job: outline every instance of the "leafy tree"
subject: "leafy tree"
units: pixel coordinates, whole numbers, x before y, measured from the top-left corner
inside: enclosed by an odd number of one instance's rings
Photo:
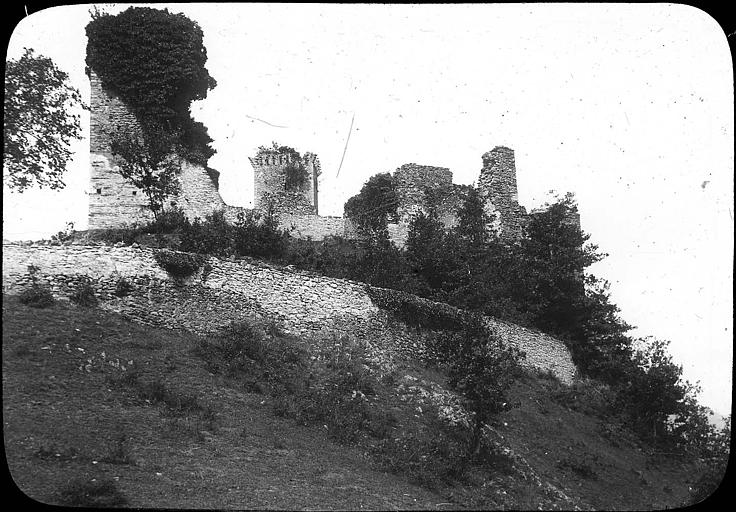
[[[520,281],[516,298],[518,302],[528,305],[534,317],[534,324],[541,329],[565,337],[580,338],[578,330],[585,316],[585,269],[605,256],[598,253],[595,245],[586,243],[590,236],[582,231],[579,226],[567,220],[578,211],[572,194],[568,194],[561,200],[553,204],[542,212],[531,216],[527,229],[527,236],[522,240],[520,257],[521,265],[517,274]]]
[[[405,249],[406,257],[414,273],[426,281],[430,287],[436,290],[441,288],[447,278],[446,274],[451,262],[444,246],[445,236],[444,228],[434,211],[430,211],[428,215],[423,212],[418,213],[410,222]]]
[[[528,315],[523,312],[524,308],[515,301],[515,287],[520,284],[513,278],[517,273],[517,255],[512,247],[503,244],[493,232],[489,232],[488,227],[491,220],[484,210],[482,198],[476,189],[470,188],[458,212],[458,223],[445,238],[445,253],[453,255],[454,264],[445,283],[447,300],[461,308],[481,311],[486,314],[525,324],[529,323]]]
[[[235,249],[238,254],[243,255],[275,259],[281,257],[285,250],[285,241],[284,234],[280,229],[273,208],[269,207],[263,216],[250,211],[247,216],[240,213],[234,227],[234,239]]]
[[[490,222],[490,218],[486,213],[484,209],[483,200],[479,192],[476,188],[472,187],[469,190],[458,212],[458,222],[454,232],[470,247],[477,249],[483,247],[488,241],[490,236],[487,227]]]
[[[462,393],[468,408],[474,413],[472,453],[478,454],[481,444],[483,427],[494,417],[514,407],[507,398],[507,393],[514,381],[523,354],[516,349],[508,346],[498,336],[488,332],[480,318],[473,315],[468,318],[463,332],[455,336],[455,342],[445,346],[455,348],[450,350],[448,380],[450,386]]]
[[[21,192],[33,185],[57,189],[65,187],[62,177],[72,153],[68,146],[72,140],[81,138],[80,115],[73,113],[76,108],[86,108],[81,99],[80,92],[68,84],[68,74],[58,69],[51,59],[35,54],[34,50],[26,48],[20,59],[8,61],[6,66],[4,112],[4,166],[3,183],[13,189]]]
[[[153,138],[157,133],[149,133],[149,127],[159,127],[168,132],[178,134],[183,156],[204,166],[214,151],[209,145],[212,141],[202,123],[196,122],[191,118],[190,102],[206,98],[208,91],[217,85],[205,67],[207,52],[203,45],[203,34],[199,25],[182,14],[174,14],[164,10],[140,7],[131,7],[118,15],[92,12],[92,21],[85,27],[88,40],[86,61],[89,68],[95,71],[104,85],[129,105],[143,126],[145,138]]]
[[[677,415],[693,424],[693,413],[698,416],[697,403],[694,398],[698,389],[682,379],[682,367],[675,364],[667,351],[668,341],[651,338],[644,338],[637,343],[641,346],[634,350],[632,358],[634,366],[627,374],[627,382],[620,387],[620,392],[627,404],[626,408],[637,431],[651,439],[664,438],[671,433],[668,423],[669,415]],[[684,440],[687,432],[693,428],[679,429],[680,438]]]
[[[182,231],[179,249],[186,252],[191,252],[203,254],[211,254],[220,257],[227,257],[233,254],[233,228],[226,220],[222,211],[214,211],[206,216],[204,221],[197,217],[190,223],[184,223]]]
[[[360,193],[350,198],[345,205],[345,215],[356,223],[360,231],[369,236],[383,238],[388,238],[388,223],[397,221],[397,214],[398,198],[393,178],[390,173],[380,173],[371,177],[362,187]]]
[[[694,484],[690,490],[690,495],[688,500],[684,505],[696,504],[704,500],[715,492],[723,483],[727,468],[730,454],[731,434],[731,417],[726,417],[726,424],[719,432],[715,432],[708,437],[706,449],[704,451],[705,470]]]
[[[416,282],[416,278],[411,273],[402,252],[386,237],[378,237],[364,241],[360,246],[362,250],[362,257],[354,264],[354,278],[379,287],[394,288],[414,293],[419,287]]]
[[[154,219],[158,219],[167,198],[178,193],[180,189],[178,177],[181,171],[181,162],[177,156],[177,134],[173,134],[159,127],[155,127],[149,124],[147,131],[149,135],[144,137],[142,133],[120,128],[111,135],[111,151],[113,155],[120,157],[119,173],[135,186],[144,192],[148,200],[148,207],[154,215]]]

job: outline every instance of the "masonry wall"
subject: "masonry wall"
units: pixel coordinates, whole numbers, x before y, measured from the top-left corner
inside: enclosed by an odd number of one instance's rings
[[[481,195],[485,199],[486,212],[494,218],[491,228],[496,231],[501,239],[509,242],[520,239],[526,213],[524,208],[518,204],[518,195],[514,151],[506,147],[498,146],[482,156],[483,166],[478,179],[478,188]]]
[[[398,200],[397,213],[402,222],[409,222],[415,213],[422,211],[426,212],[432,202],[436,207],[443,197],[448,194],[452,187],[452,173],[446,168],[414,164],[414,163],[401,165],[393,174]]]
[[[89,229],[113,228],[128,224],[143,223],[152,220],[152,213],[146,207],[148,203],[144,193],[124,179],[118,172],[119,162],[110,152],[110,135],[120,129],[133,134],[141,131],[137,120],[128,107],[120,98],[104,89],[99,77],[91,70],[89,74],[91,88],[90,105],[90,185],[89,192]],[[203,217],[215,209],[222,209],[225,205],[213,181],[202,166],[183,160],[180,180],[182,192],[177,196],[170,199],[190,217]]]
[[[319,163],[315,154],[308,153],[303,156],[303,162],[308,172],[309,178],[302,191],[287,191],[285,187],[286,177],[285,170],[288,165],[292,163],[290,157],[274,151],[263,151],[250,160],[254,170],[254,208],[264,210],[270,206],[278,213],[287,212],[299,215],[317,215],[317,208],[316,175],[319,169]]]
[[[277,267],[254,260],[226,261],[211,257],[199,272],[181,283],[173,279],[155,262],[153,250],[139,247],[115,247],[103,245],[63,245],[7,243],[3,245],[2,285],[4,293],[18,293],[30,284],[28,265],[38,266],[41,280],[48,284],[57,298],[67,298],[86,275],[91,278],[102,308],[123,314],[144,323],[172,328],[184,328],[201,333],[213,333],[234,321],[254,318],[273,319],[288,332],[298,333],[319,343],[337,336],[349,335],[367,342],[375,353],[392,353],[412,357],[420,357],[426,345],[427,334],[408,327],[374,304],[362,283],[336,279],[285,267]],[[563,343],[545,334],[489,318],[490,324],[497,326],[502,338],[527,352],[527,365],[554,372],[562,381],[571,382],[576,369]],[[133,291],[122,299],[114,294],[116,285],[122,277],[133,285]]]
[[[323,240],[331,236],[335,236],[346,237],[345,219],[343,217],[331,216],[303,215],[297,215],[285,213],[278,216],[280,228],[289,232],[292,237],[303,239],[311,238],[316,241]]]

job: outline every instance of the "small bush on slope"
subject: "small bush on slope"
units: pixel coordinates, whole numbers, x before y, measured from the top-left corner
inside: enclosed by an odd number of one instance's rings
[[[76,304],[85,307],[92,307],[97,305],[98,301],[90,278],[85,276],[70,297],[70,300]]]
[[[54,303],[53,296],[48,286],[41,284],[38,277],[39,268],[29,264],[28,270],[31,280],[31,286],[22,291],[19,296],[19,299],[22,303],[31,307],[40,308],[48,307]]]

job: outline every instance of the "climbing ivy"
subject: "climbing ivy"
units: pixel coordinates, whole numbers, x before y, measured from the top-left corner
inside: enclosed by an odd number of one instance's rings
[[[178,134],[185,158],[204,166],[215,151],[210,147],[211,140],[204,125],[191,119],[190,102],[206,98],[208,91],[216,86],[216,82],[209,74],[205,66],[207,55],[203,42],[203,34],[199,25],[182,14],[176,14],[163,10],[141,7],[131,7],[116,15],[92,11],[92,21],[85,27],[88,40],[86,62],[88,67],[96,73],[106,88],[119,96],[131,108],[143,127],[144,133],[150,134],[155,128]]]
[[[268,154],[274,154],[288,156],[289,162],[284,169],[284,190],[291,192],[301,192],[306,189],[310,176],[309,172],[300,153],[293,148],[281,145],[274,141],[271,148],[263,146],[259,146],[256,157]]]

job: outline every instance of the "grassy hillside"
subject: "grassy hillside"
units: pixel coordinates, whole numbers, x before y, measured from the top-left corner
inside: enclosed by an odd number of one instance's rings
[[[263,352],[235,358],[226,339],[201,337],[185,332],[151,328],[100,310],[58,301],[45,310],[26,307],[14,297],[3,296],[3,392],[5,448],[10,472],[17,486],[32,499],[47,503],[123,504],[134,507],[329,509],[460,509],[464,508],[625,509],[670,508],[683,502],[699,468],[644,448],[618,423],[601,397],[607,390],[590,382],[567,388],[550,376],[522,374],[511,395],[521,406],[505,415],[488,431],[492,444],[480,462],[458,468],[454,433],[438,422],[433,397],[443,393],[444,375],[415,361],[405,361],[391,371],[328,357],[323,366],[316,365],[327,353],[274,332],[261,341],[286,349],[273,359],[264,344],[249,346]],[[355,355],[333,339],[331,351]],[[335,380],[331,372],[349,376],[348,380]]]

